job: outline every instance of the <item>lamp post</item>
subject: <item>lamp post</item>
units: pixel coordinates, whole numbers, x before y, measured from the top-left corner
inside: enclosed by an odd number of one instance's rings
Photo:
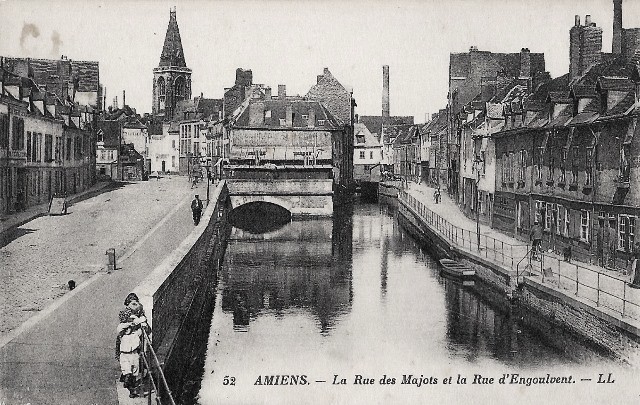
[[[207,195],[206,193],[207,199],[207,206],[209,205],[210,191],[210,177],[211,179],[210,170],[210,163],[206,165],[205,166],[207,174]]]
[[[480,251],[480,222],[479,220],[480,216],[479,207],[480,209],[479,198],[479,193],[480,171],[480,165],[484,163],[483,159],[479,155],[475,155],[474,162],[473,161],[475,168],[476,172],[476,176],[475,203],[476,219],[476,223],[477,243],[478,251]]]

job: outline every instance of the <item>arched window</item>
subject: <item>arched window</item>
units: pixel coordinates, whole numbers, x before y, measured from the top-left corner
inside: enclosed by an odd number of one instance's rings
[[[166,89],[165,82],[163,77],[160,77],[157,82],[158,94],[160,96],[165,96]]]
[[[176,78],[174,86],[176,99],[184,99],[185,95],[185,82],[184,77],[180,76]]]

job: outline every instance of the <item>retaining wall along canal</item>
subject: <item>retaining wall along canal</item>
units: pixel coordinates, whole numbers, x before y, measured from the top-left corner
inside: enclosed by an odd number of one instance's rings
[[[399,222],[415,238],[424,243],[434,256],[438,259],[445,257],[454,259],[465,263],[476,270],[476,276],[493,289],[493,293],[502,291],[503,297],[519,307],[519,312],[526,313],[522,321],[537,329],[543,337],[549,333],[549,326],[559,327],[585,341],[598,350],[635,366],[640,365],[640,322],[633,318],[597,305],[568,292],[550,287],[534,275],[519,278],[522,283],[518,283],[517,265],[519,258],[513,257],[497,262],[490,260],[491,254],[475,251],[471,245],[469,249],[453,242],[454,238],[433,218],[432,214],[422,212],[404,199],[402,190],[396,190],[398,204]],[[392,196],[395,185],[386,185],[380,189],[381,194]]]
[[[210,202],[204,211],[200,223],[172,254],[155,269],[134,291],[138,294],[153,330],[152,343],[174,397],[178,402],[184,392],[198,387],[191,387],[191,382],[185,380],[185,376],[193,375],[193,367],[203,367],[204,356],[214,302],[217,272],[222,262],[230,229],[227,220],[229,193],[225,182],[223,180],[210,195]]]

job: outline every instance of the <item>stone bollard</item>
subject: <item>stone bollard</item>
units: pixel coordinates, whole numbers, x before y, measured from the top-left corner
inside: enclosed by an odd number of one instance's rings
[[[114,248],[110,248],[106,250],[107,262],[107,272],[115,271],[116,269],[116,263],[115,250]]]

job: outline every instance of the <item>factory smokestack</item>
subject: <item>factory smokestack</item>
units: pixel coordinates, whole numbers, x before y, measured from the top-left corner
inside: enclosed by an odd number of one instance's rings
[[[383,83],[382,106],[382,114],[383,124],[388,124],[390,114],[389,95],[390,97],[389,84],[389,66],[384,64],[383,69]]]
[[[613,0],[614,7],[613,26],[612,54],[618,54],[622,53],[622,0]]]

